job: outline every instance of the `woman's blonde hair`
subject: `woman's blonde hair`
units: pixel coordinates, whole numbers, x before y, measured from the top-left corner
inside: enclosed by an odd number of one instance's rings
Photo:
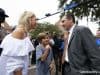
[[[30,27],[29,18],[34,17],[35,17],[35,14],[34,13],[29,11],[25,11],[21,16],[19,19],[18,25],[23,25],[21,26],[25,27],[26,31],[29,31]]]

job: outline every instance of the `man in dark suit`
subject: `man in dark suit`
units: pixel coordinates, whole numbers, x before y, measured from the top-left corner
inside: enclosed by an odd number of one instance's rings
[[[65,30],[69,32],[68,36],[68,40],[67,49],[65,52],[66,56],[65,54],[65,59],[63,71],[63,75],[99,75],[100,73],[100,51],[97,47],[95,41],[95,39],[93,35],[90,30],[86,27],[80,26],[76,26],[75,23],[75,19],[74,15],[69,13],[70,14],[65,15],[61,20],[61,24],[64,28]]]

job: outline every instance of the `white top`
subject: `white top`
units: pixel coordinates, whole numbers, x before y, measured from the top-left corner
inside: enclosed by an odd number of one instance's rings
[[[13,56],[23,56],[28,55],[29,52],[33,50],[34,50],[34,48],[29,38],[29,37],[24,38],[26,39],[19,39],[12,37],[12,34],[8,34],[4,39],[1,44],[1,48],[3,48],[3,50],[2,55]]]
[[[69,31],[68,41],[68,45],[71,38],[73,30],[75,27],[75,25],[73,25]],[[68,61],[68,50],[66,50],[65,61],[69,62]],[[68,49],[67,47],[66,49]]]

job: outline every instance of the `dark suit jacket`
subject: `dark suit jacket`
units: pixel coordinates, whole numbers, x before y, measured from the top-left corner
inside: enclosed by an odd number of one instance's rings
[[[88,28],[80,26],[76,26],[73,31],[72,35],[69,42],[68,49],[68,53],[69,61],[71,68],[78,72],[87,71],[100,71],[100,51],[97,47],[95,41],[95,39],[91,32]]]

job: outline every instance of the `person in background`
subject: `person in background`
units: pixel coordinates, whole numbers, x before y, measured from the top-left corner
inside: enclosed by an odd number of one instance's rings
[[[4,20],[8,17],[9,17],[5,12],[5,10],[1,8],[0,9],[0,43],[1,43],[3,39],[7,34],[7,30],[9,29],[10,31],[11,28],[7,22]]]
[[[34,50],[34,48],[32,44],[28,35],[28,34],[30,30],[35,28],[36,26],[36,17],[34,13],[30,11],[25,11],[21,16],[19,19],[18,25],[17,26],[14,31],[7,35],[4,39],[1,44],[2,49],[3,47],[3,53],[2,51],[1,58],[4,59],[5,59],[5,68],[6,66],[5,74],[2,75],[28,75],[29,58],[29,56],[28,56],[30,51]],[[0,62],[2,62],[1,60]]]
[[[58,75],[60,69],[59,68],[60,64],[59,66],[59,54],[60,50],[61,42],[59,38],[59,34],[58,34],[54,32],[53,35],[54,45],[52,46],[53,52],[53,54],[54,60],[56,64],[55,63],[56,69],[56,75]]]
[[[50,75],[51,71],[53,68],[54,63],[52,50],[50,45],[49,44],[49,40],[50,42],[48,34],[44,33],[39,33],[38,38],[39,44],[36,48],[36,67],[37,65],[36,71],[36,75]]]
[[[1,8],[0,8],[0,45],[5,36],[7,35],[7,30],[6,30],[8,28],[9,29],[10,26],[7,24],[7,22],[6,22],[6,18],[10,17],[5,13],[5,10]],[[0,61],[2,61],[2,62],[0,62],[0,75],[4,75],[4,73],[5,71],[4,71],[6,69],[4,68],[5,66],[4,65],[5,65],[5,60],[1,59],[1,53],[2,53],[2,50],[4,50],[0,47]],[[2,68],[1,68],[2,65]],[[3,61],[4,61],[4,62]]]

